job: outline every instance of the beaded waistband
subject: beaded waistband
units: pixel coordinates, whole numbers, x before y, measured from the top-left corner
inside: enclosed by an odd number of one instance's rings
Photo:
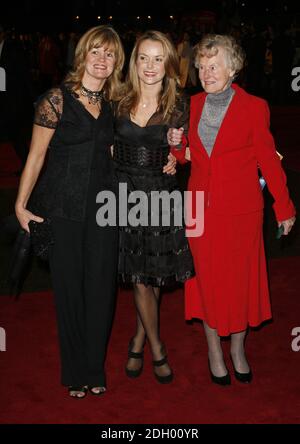
[[[150,147],[130,145],[119,141],[115,141],[114,148],[114,160],[121,165],[124,165],[134,167],[147,167],[155,169],[159,169],[168,163],[169,146],[164,146]]]

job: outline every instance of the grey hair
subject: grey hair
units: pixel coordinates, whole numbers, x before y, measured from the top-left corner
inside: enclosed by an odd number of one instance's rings
[[[226,62],[229,68],[234,71],[236,75],[241,71],[244,65],[245,59],[245,53],[241,46],[237,42],[233,37],[228,35],[212,34],[206,34],[201,40],[195,47],[195,65],[198,69],[199,65],[199,59],[205,56],[209,58],[214,56],[218,54],[219,48],[224,49],[226,56]]]

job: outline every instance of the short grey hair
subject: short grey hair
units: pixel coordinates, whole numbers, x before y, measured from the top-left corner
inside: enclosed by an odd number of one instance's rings
[[[224,49],[226,55],[227,63],[228,67],[234,71],[236,75],[241,71],[244,65],[245,57],[245,53],[241,46],[237,42],[233,37],[228,35],[212,34],[206,34],[201,40],[195,47],[195,65],[198,69],[200,58],[205,56],[210,58],[218,54],[219,47],[220,48]]]

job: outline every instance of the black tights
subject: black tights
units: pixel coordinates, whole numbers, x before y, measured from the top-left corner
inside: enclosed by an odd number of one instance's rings
[[[165,356],[165,352],[162,349],[162,344],[159,333],[159,316],[160,294],[160,288],[156,287],[148,286],[141,284],[134,284],[134,298],[137,311],[137,327],[132,349],[133,352],[141,352],[146,339],[148,339],[151,349],[153,360],[160,360]],[[155,368],[155,372],[160,376],[164,376],[170,373],[170,368],[168,364]],[[130,358],[128,361],[127,367],[133,370],[138,368],[141,364],[140,360]]]

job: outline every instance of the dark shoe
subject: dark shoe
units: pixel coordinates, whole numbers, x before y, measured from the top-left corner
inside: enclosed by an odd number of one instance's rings
[[[252,381],[253,377],[253,375],[251,369],[246,373],[241,373],[236,370],[234,364],[232,357],[230,357],[233,366],[235,378],[240,382],[243,383],[249,383]]]
[[[88,389],[90,393],[91,394],[95,396],[99,396],[103,395],[106,391],[106,388],[105,387],[97,386],[89,386]],[[95,390],[97,389],[97,391],[93,391]]]
[[[211,378],[212,382],[219,385],[224,386],[231,385],[231,380],[229,372],[224,376],[220,377],[215,376],[212,372],[210,367],[210,363],[208,359],[208,365]]]
[[[172,370],[171,368],[171,373],[167,375],[161,376],[156,373],[154,369],[154,374],[157,381],[162,384],[166,384],[171,383],[174,377],[174,375]],[[158,360],[154,360],[152,361],[154,368],[157,367],[167,364],[169,365],[168,363],[166,351],[164,345],[163,345],[161,349],[162,354],[166,354],[165,355],[162,359]]]
[[[140,376],[142,372],[143,368],[143,365],[144,351],[138,353],[132,351],[133,346],[134,338],[131,338],[128,348],[128,358],[137,359],[138,359],[142,360],[141,367],[135,370],[129,369],[128,369],[126,365],[125,369],[126,375],[130,378],[136,378]]]
[[[70,396],[71,397],[77,399],[82,399],[86,397],[88,388],[86,387],[88,386],[69,386],[68,389]],[[79,393],[75,394],[71,394],[71,392],[79,392],[82,394],[80,395]]]

